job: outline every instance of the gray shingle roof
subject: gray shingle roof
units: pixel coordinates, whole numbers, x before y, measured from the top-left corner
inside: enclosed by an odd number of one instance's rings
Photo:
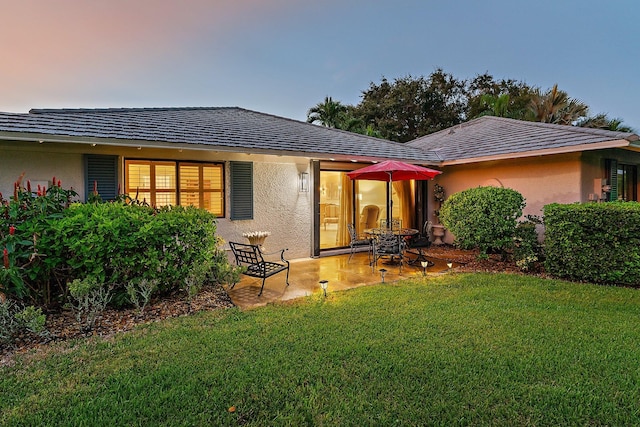
[[[42,135],[68,138],[73,142],[81,142],[83,138],[103,138],[122,145],[135,145],[141,141],[155,143],[179,143],[209,146],[213,149],[242,152],[287,154],[323,158],[333,157],[343,159],[371,160],[392,158],[422,163],[437,163],[437,157],[420,149],[403,144],[383,140],[235,107],[206,108],[151,108],[31,110],[28,114],[0,113],[0,138],[9,139],[13,133],[20,133],[22,137]]]
[[[571,152],[570,147],[575,147],[576,151],[584,149],[583,145],[620,140],[631,142],[638,141],[638,135],[634,134],[571,126],[532,122],[489,116],[485,116],[417,139],[408,143],[409,146],[431,151],[444,161],[482,158],[543,150],[564,148]]]

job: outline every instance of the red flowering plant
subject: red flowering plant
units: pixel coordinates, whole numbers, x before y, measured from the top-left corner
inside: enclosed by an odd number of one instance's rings
[[[39,302],[49,303],[50,297],[50,276],[46,266],[41,262],[41,258],[47,256],[47,248],[42,248],[38,243],[48,228],[47,224],[53,219],[61,217],[63,212],[78,194],[72,189],[63,189],[60,181],[54,177],[49,187],[33,189],[30,182],[23,183],[23,174],[14,184],[13,196],[6,200],[0,193],[0,248],[3,252],[3,261],[0,267],[0,293],[20,299],[28,297]]]

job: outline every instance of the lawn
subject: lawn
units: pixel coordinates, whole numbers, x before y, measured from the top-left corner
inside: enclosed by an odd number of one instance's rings
[[[14,366],[0,369],[0,422],[4,425],[257,425],[352,425],[640,425],[640,292],[634,289],[605,287],[506,274],[451,274],[367,287],[270,306],[248,311],[227,309],[164,321],[107,339],[84,340],[52,347],[46,352],[20,358]]]

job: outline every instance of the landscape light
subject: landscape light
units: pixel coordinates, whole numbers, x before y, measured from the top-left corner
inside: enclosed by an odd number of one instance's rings
[[[322,289],[324,293],[324,297],[326,297],[327,296],[328,280],[322,280],[319,282]]]
[[[423,276],[426,276],[426,271],[428,266],[428,262],[427,260],[423,260],[422,262],[421,260],[421,264],[423,271]]]

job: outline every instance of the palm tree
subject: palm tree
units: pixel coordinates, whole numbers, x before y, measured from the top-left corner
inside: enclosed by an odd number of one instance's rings
[[[344,123],[348,108],[339,101],[333,101],[331,97],[327,96],[324,101],[309,109],[307,115],[307,123],[313,123],[318,122],[324,126],[340,129]]]
[[[570,98],[566,92],[558,89],[557,84],[555,84],[552,89],[543,94],[538,88],[534,91],[529,110],[529,119],[532,121],[567,125],[571,125],[587,115],[588,109],[587,105],[577,100]]]
[[[510,106],[510,96],[507,92],[498,96],[494,96],[490,94],[483,94],[481,97],[481,101],[485,109],[479,116],[483,116],[487,115],[501,117],[510,117],[511,113],[509,108]]]
[[[591,128],[601,129],[614,131],[621,132],[626,132],[633,133],[634,129],[628,126],[621,124],[624,122],[620,119],[616,118],[612,119],[608,118],[606,114],[601,113],[594,116],[589,117],[582,120],[577,123],[577,126]]]

